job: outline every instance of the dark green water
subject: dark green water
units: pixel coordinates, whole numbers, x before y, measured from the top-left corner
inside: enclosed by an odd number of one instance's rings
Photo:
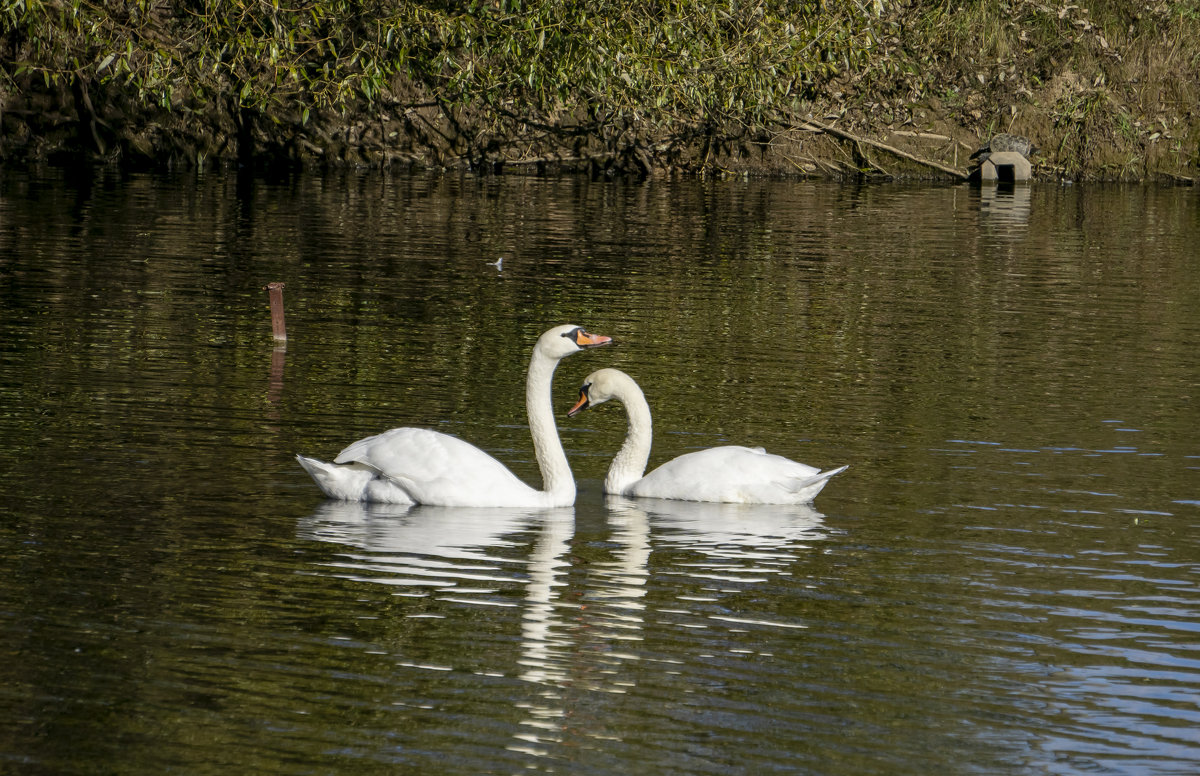
[[[242,184],[223,175],[67,178],[52,171],[0,173],[0,773],[213,773],[922,774],[1190,774],[1200,767],[1200,199],[1194,190],[1036,186],[1007,193],[971,189],[746,182],[621,184],[512,179],[343,176]],[[292,455],[331,457],[349,441],[398,425],[434,426],[486,448],[533,485],[539,482],[524,414],[523,375],[532,343],[543,329],[569,321],[615,337],[620,345],[567,358],[555,378],[559,426],[581,489],[575,508],[552,511],[365,508],[324,502]],[[747,442],[819,467],[849,463],[809,509],[604,500],[599,483],[625,428],[617,406],[564,418],[584,375],[613,364],[639,379],[655,411],[655,463],[702,446]],[[265,283],[286,281],[288,349],[273,354]]]

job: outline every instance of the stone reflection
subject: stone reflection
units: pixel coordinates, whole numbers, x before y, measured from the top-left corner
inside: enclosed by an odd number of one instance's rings
[[[979,205],[981,217],[985,223],[993,226],[1013,228],[1020,227],[1013,234],[1023,235],[1029,220],[1031,207],[1031,190],[1028,184],[1006,184],[986,185],[981,187]]]

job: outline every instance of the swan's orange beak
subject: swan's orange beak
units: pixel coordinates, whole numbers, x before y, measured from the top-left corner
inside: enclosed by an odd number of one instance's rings
[[[567,413],[567,417],[572,417],[588,408],[590,403],[588,393],[589,385],[584,385],[580,391],[580,397],[578,401]]]
[[[613,343],[612,338],[604,335],[593,335],[581,328],[575,330],[574,342],[581,348],[586,348],[597,347]]]

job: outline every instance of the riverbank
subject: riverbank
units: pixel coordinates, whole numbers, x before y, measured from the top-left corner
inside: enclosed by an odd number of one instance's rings
[[[417,16],[406,6],[387,19],[353,17],[336,3],[317,3],[246,34],[247,18],[189,19],[160,8],[135,18],[98,17],[90,49],[44,44],[69,23],[32,3],[3,42],[6,65],[0,83],[0,158],[6,163],[42,160],[144,166],[274,165],[402,167],[516,173],[585,172],[592,175],[740,175],[959,180],[969,172],[968,156],[993,133],[1009,132],[1033,138],[1035,178],[1195,183],[1200,163],[1200,89],[1195,74],[1200,55],[1200,1],[1052,6],[1029,0],[940,7],[917,3],[884,3],[837,16],[751,9],[724,16],[630,14],[618,31],[605,15],[579,16],[570,28],[551,1],[514,13],[489,4],[470,15]],[[322,61],[305,38],[330,41]]]

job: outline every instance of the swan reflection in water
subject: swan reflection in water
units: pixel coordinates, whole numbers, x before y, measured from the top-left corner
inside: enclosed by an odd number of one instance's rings
[[[614,511],[634,509],[644,510],[648,516],[657,547],[673,547],[692,550],[709,557],[730,560],[742,559],[752,561],[768,558],[787,560],[794,558],[792,551],[808,549],[811,543],[826,538],[828,532],[822,514],[807,504],[779,505],[692,502],[660,499],[641,499],[634,501],[620,497],[608,497],[608,507]]]
[[[574,534],[574,508],[544,509],[451,508],[326,501],[299,523],[299,538],[349,545],[364,552],[343,555],[344,560],[325,565],[339,569],[338,576],[384,584],[437,590],[443,600],[465,601],[465,596],[451,599],[446,593],[493,592],[465,587],[482,583],[524,584],[525,596],[521,605],[520,656],[511,670],[516,677],[539,688],[534,698],[514,701],[524,717],[509,749],[542,757],[563,740],[567,713],[562,690],[571,685],[571,668],[579,658],[572,630],[563,618],[563,598],[570,562],[568,554]],[[503,558],[495,550],[525,546],[516,536],[534,531],[537,536],[521,576],[519,557]],[[493,670],[509,674],[508,666],[494,666]]]
[[[430,591],[434,587],[443,600],[469,602],[466,593],[491,593],[499,586],[524,585],[517,665],[491,667],[537,687],[536,694],[513,700],[523,714],[509,750],[544,758],[581,731],[567,724],[572,692],[623,694],[632,684],[629,662],[641,660],[652,552],[691,551],[706,557],[702,563],[666,562],[666,569],[702,578],[745,576],[774,564],[784,567],[803,549],[827,535],[821,514],[806,505],[746,505],[607,497],[606,502],[612,552],[608,558],[592,561],[586,576],[587,590],[572,590],[570,550],[575,536],[575,509],[526,510],[412,507],[356,502],[325,502],[299,523],[299,537],[359,548],[332,565],[339,576]],[[529,533],[537,536],[525,562],[519,558]]]
[[[347,545],[364,550],[364,554],[344,553],[341,560],[330,562],[326,566],[343,570],[339,576],[390,585],[453,588],[469,583],[514,583],[518,577],[504,572],[504,566],[515,563],[487,551],[495,548],[519,546],[520,542],[507,537],[530,529],[539,518],[537,511],[525,509],[472,509],[327,501],[300,522],[298,533],[301,538]]]

